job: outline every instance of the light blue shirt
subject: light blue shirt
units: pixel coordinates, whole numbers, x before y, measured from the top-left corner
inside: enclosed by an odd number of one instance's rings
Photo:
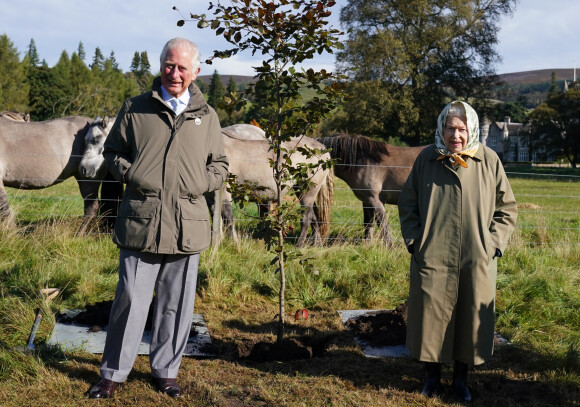
[[[161,88],[162,92],[162,98],[173,111],[178,115],[184,111],[188,104],[190,99],[190,94],[188,89],[178,98],[176,98],[167,92],[167,91],[162,84]]]

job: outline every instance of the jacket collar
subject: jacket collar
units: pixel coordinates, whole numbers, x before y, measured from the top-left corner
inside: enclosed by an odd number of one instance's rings
[[[182,114],[191,117],[199,117],[209,113],[209,107],[201,91],[193,81],[192,81],[188,89],[190,94],[190,98],[189,103]],[[161,101],[165,109],[172,112],[172,110],[163,100],[161,86],[161,77],[156,77],[153,82],[152,91],[152,97]]]

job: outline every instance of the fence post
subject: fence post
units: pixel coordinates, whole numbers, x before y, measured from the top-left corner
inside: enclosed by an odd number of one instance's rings
[[[221,204],[222,189],[214,190],[214,207],[212,223],[212,233],[211,237],[212,245],[215,246],[219,245],[222,237],[222,221],[221,216],[222,202]]]

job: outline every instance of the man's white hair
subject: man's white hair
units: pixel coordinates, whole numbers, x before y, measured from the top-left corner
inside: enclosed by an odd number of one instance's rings
[[[170,40],[166,43],[162,50],[160,57],[160,65],[162,69],[167,56],[168,51],[174,49],[183,47],[191,51],[192,57],[192,71],[195,72],[200,66],[200,56],[198,46],[194,43],[184,38],[177,37]]]

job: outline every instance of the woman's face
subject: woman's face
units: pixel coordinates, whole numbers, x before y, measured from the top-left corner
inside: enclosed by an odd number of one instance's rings
[[[463,151],[466,147],[469,135],[466,122],[462,118],[455,116],[451,117],[448,117],[446,123],[444,131],[444,142],[447,149],[452,152],[457,153]]]

